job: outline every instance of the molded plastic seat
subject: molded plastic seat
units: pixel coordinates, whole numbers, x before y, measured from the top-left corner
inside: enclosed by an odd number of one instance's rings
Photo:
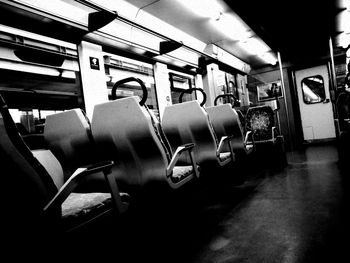
[[[336,101],[336,105],[338,110],[339,120],[339,124],[340,132],[345,132],[343,131],[349,132],[350,130],[350,92],[345,90],[339,94],[339,95]]]
[[[222,166],[235,161],[235,157],[232,148],[228,151],[224,151],[223,148],[226,142],[230,148],[231,146],[229,142],[231,138],[230,136],[222,136],[219,143],[207,113],[200,105],[197,101],[188,101],[166,107],[162,119],[162,126],[166,136],[173,148],[179,145],[189,143],[195,143],[196,146],[194,150],[195,156],[200,166],[213,164]]]
[[[111,167],[113,162],[109,161],[78,170],[65,182],[61,165],[49,150],[36,150],[32,152],[23,141],[10,115],[7,106],[0,95],[0,159],[4,177],[2,193],[7,195],[3,219],[12,237],[17,238],[17,242],[21,242],[23,238],[27,237],[31,239],[36,235],[36,242],[40,242],[41,234],[51,238],[57,237],[56,233],[65,233],[86,227],[96,219],[103,217],[111,211],[118,213],[124,212],[128,205],[122,201],[115,179],[111,180]],[[71,192],[91,173],[103,172],[111,188],[111,193],[90,193],[80,194]]]
[[[45,124],[44,133],[45,139],[49,148],[60,162],[64,170],[65,180],[78,168],[97,162],[102,161],[97,153],[91,131],[90,123],[85,114],[81,109],[73,109],[54,114],[47,116]],[[87,190],[92,190],[109,191],[108,187],[105,182],[103,174],[99,173],[90,175],[83,187]]]
[[[254,151],[255,145],[247,143],[250,135],[250,140],[255,141],[252,137],[252,133],[250,130],[245,136],[242,128],[239,117],[235,109],[234,109],[228,104],[224,104],[206,108],[210,120],[213,126],[215,132],[218,137],[228,136],[232,136],[231,141],[232,148],[237,158],[250,154]],[[225,144],[224,151],[230,151],[229,147]]]
[[[197,166],[192,152],[193,144],[189,144],[178,147],[173,154],[168,144],[159,124],[156,119],[151,113],[146,106],[139,106],[140,98],[133,96],[96,105],[94,109],[93,116],[91,123],[92,133],[100,155],[106,158],[113,158],[117,165],[116,169],[120,169],[118,181],[122,187],[133,189],[158,184],[168,184],[173,188],[177,188],[183,185],[187,182],[199,176]],[[183,152],[189,154],[191,161],[190,165],[181,166],[177,167],[176,164],[178,159]]]
[[[252,131],[254,134],[254,142],[258,151],[260,155],[259,156],[263,164],[268,164],[272,169],[278,168],[278,169],[283,167],[287,164],[287,160],[286,153],[284,147],[284,139],[282,135],[279,135],[277,128],[275,126],[275,118],[273,110],[270,106],[263,105],[249,108],[246,114],[246,127],[247,131]]]
[[[336,101],[336,105],[338,110],[338,116],[339,120],[338,121],[339,129],[338,144],[339,158],[339,162],[342,166],[346,167],[348,166],[347,161],[349,160],[350,138],[350,92],[345,90],[345,86],[344,89],[339,95]]]
[[[256,144],[263,143],[276,143],[278,137],[283,138],[282,136],[278,134],[277,127],[275,127],[275,119],[273,109],[269,106],[264,105],[262,106],[257,106],[248,108],[246,115],[246,130],[254,132],[254,139]]]

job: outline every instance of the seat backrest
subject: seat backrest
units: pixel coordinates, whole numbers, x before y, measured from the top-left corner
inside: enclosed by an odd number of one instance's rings
[[[0,158],[2,173],[2,194],[7,195],[3,210],[2,219],[8,220],[12,227],[14,224],[16,228],[11,231],[24,231],[23,234],[27,231],[31,231],[35,232],[35,227],[42,227],[41,223],[45,221],[42,214],[43,208],[47,203],[58,191],[56,186],[53,180],[46,170],[34,156],[30,150],[26,145],[18,132],[6,105],[0,95]],[[59,210],[56,216],[60,216]]]
[[[218,138],[225,136],[229,136],[234,135],[232,143],[239,143],[242,145],[237,148],[243,147],[244,141],[244,136],[242,128],[239,117],[236,111],[228,104],[216,105],[218,106],[207,107],[206,110],[215,132]],[[226,151],[230,151],[230,150],[227,144],[225,144],[223,150]],[[236,148],[238,147],[233,147]]]
[[[217,157],[216,152],[218,144],[216,136],[206,111],[199,105],[198,101],[188,101],[166,107],[162,118],[162,126],[166,136],[168,139],[173,150],[180,145],[188,143],[195,143],[194,153],[197,161],[200,165],[205,163],[214,161],[217,162]]]
[[[245,124],[246,122],[244,113],[240,110],[236,110],[236,112],[238,115],[240,122],[242,128],[243,134],[246,134],[246,124]]]
[[[81,109],[72,109],[63,112],[47,116],[44,131],[44,136],[49,148],[60,162],[63,167],[65,175],[65,181],[77,168],[98,162],[97,155],[95,152],[90,124],[84,113]]]
[[[246,130],[249,131],[253,131],[254,133],[254,138],[256,142],[261,141],[271,140],[273,138],[272,129],[275,125],[274,113],[273,109],[269,106],[264,105],[262,106],[257,106],[248,108],[246,115]]]
[[[93,117],[91,121],[92,132],[99,154],[105,158],[114,160],[119,168],[123,171],[118,178],[121,187],[126,186],[136,187],[144,185],[153,181],[165,180],[166,169],[169,162],[167,151],[162,143],[155,127],[151,116],[145,107],[139,105],[140,98],[133,96],[99,104],[94,107]]]
[[[344,91],[340,93],[336,101],[336,104],[339,116],[339,120],[340,130],[343,131],[349,131],[350,127],[349,122],[346,120],[350,119],[350,92],[344,90]]]

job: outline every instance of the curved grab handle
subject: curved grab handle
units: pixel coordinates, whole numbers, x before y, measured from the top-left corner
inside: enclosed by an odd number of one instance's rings
[[[198,88],[192,88],[182,91],[179,97],[179,102],[182,103],[182,99],[184,94],[187,93],[191,94],[194,91],[200,91],[202,93],[203,97],[203,99],[201,103],[200,102],[200,106],[203,106],[205,103],[207,98],[206,94],[202,89]]]
[[[214,106],[217,106],[217,102],[219,98],[228,97],[232,97],[234,101],[234,104],[231,106],[235,106],[237,102],[237,98],[232,94],[230,93],[227,93],[219,95],[215,98],[214,102]]]
[[[113,85],[112,92],[112,100],[115,100],[116,98],[116,91],[118,87],[122,84],[124,84],[128,82],[134,81],[140,84],[141,87],[143,92],[143,95],[140,102],[138,103],[142,106],[144,105],[146,101],[148,96],[148,92],[146,87],[144,83],[141,79],[133,77],[129,77],[118,81]]]

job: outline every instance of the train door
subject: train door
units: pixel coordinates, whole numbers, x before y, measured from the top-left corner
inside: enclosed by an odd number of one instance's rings
[[[328,70],[326,65],[319,66],[301,70],[297,70],[295,73],[296,84],[298,93],[298,98],[301,117],[304,140],[309,141],[334,138],[336,137],[332,105],[330,101],[329,80]]]

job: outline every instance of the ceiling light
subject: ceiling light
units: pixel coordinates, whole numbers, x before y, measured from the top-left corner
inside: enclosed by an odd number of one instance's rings
[[[348,33],[350,32],[350,10],[345,10],[341,12],[337,15],[337,29],[338,31],[342,31]]]
[[[339,46],[344,47],[342,48],[347,48],[349,46],[350,42],[350,34],[348,33],[344,33],[344,32],[340,34],[337,38],[337,40],[336,45]]]
[[[260,58],[266,62],[267,63],[272,64],[270,65],[275,65],[277,64],[277,60],[276,56],[272,53],[271,52],[267,52],[265,53],[261,55],[260,54]]]
[[[222,8],[218,3],[217,1],[213,0],[200,0],[202,1],[196,0],[179,0],[177,1],[186,7],[186,8],[194,13],[199,16],[205,18],[210,18],[215,20],[220,18],[220,16],[222,12]]]
[[[229,13],[225,13],[221,15],[220,19],[216,20],[212,20],[211,23],[215,28],[224,34],[229,38],[232,40],[243,41],[250,37],[254,34],[252,30],[237,16],[233,14]]]
[[[256,55],[260,56],[265,53],[269,51],[270,49],[263,41],[255,37],[252,37],[244,41],[240,41],[238,44],[241,48],[245,50],[252,55]]]
[[[337,4],[340,8],[344,7],[348,9],[349,11],[350,9],[350,1],[348,0],[338,0]]]

